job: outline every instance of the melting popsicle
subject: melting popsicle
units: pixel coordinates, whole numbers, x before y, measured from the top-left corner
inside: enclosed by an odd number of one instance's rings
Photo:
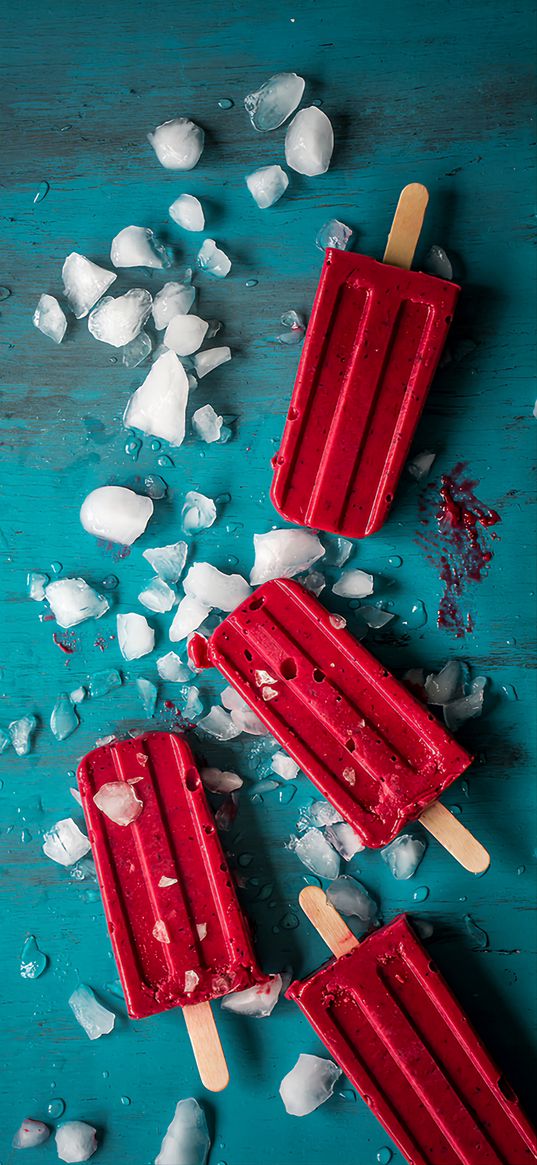
[[[255,957],[247,924],[237,901],[235,889],[190,749],[178,735],[156,732],[102,746],[87,754],[78,768],[78,781],[106,916],[129,1014],[137,1019],[182,1006],[203,1082],[216,1092],[228,1083],[227,1069],[208,1001],[266,980]]]
[[[465,867],[477,874],[489,867],[489,854],[436,798],[469,766],[472,758],[446,731],[434,716],[345,630],[343,618],[328,613],[318,601],[296,582],[280,578],[264,584],[220,623],[207,642],[199,636],[192,639],[188,649],[197,666],[216,665],[306,774],[358,833],[365,845],[376,848],[388,844],[407,822],[418,818]]]
[[[460,290],[457,285],[420,272],[410,271],[428,200],[428,192],[421,184],[411,184],[402,191],[382,264],[366,256],[327,249],[279,451],[275,457],[271,498],[278,512],[289,521],[356,539],[377,531],[384,523],[442,352]]]
[[[336,957],[307,979],[291,983],[286,996],[295,1000],[327,1048],[411,1165],[530,1165],[537,1160],[537,1136],[521,1108],[519,1100],[492,1061],[468,1019],[404,915],[364,939],[360,944],[318,886],[303,889],[299,903]]]

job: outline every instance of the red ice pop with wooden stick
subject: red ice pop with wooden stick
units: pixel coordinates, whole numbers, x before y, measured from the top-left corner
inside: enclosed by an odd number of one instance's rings
[[[359,942],[318,886],[303,889],[299,899],[304,911],[336,957],[306,980],[292,982],[286,995],[295,1000],[327,1048],[411,1165],[530,1165],[537,1161],[537,1136],[521,1108],[519,1100],[496,1067],[462,1009],[404,915]]]
[[[344,620],[330,613],[300,585],[284,578],[265,583],[222,622],[207,641],[196,635],[189,644],[190,655],[198,666],[216,665],[296,762],[359,835],[366,845],[375,848],[388,844],[407,822],[417,819],[471,872],[482,873],[490,862],[488,852],[436,798],[471,764],[471,758],[429,711],[345,630]]]
[[[366,256],[327,249],[279,452],[274,459],[274,475],[271,496],[277,511],[289,521],[353,538],[360,538],[379,530],[386,518],[445,342],[460,289],[455,284],[410,269],[428,201],[427,189],[416,182],[402,191],[382,263]]]
[[[130,1016],[141,1018],[176,1007],[182,1008],[202,1080],[209,1089],[217,1092],[228,1084],[227,1067],[212,1014],[210,1000],[264,981],[254,953],[248,927],[239,905],[233,883],[190,749],[178,735],[157,732],[99,747],[85,757],[78,768],[78,781],[110,935]]]

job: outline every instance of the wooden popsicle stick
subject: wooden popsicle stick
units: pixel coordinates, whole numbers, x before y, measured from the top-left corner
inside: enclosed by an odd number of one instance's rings
[[[452,855],[465,869],[475,874],[485,873],[490,864],[490,856],[487,850],[453,814],[441,802],[437,801],[427,807],[419,817],[421,823]]]
[[[198,1003],[183,1008],[183,1013],[188,1032],[202,1083],[209,1091],[218,1092],[226,1088],[229,1082],[229,1072],[211,1007],[209,1002]]]
[[[411,268],[424,219],[429,197],[426,187],[418,183],[410,183],[401,192],[388,238],[384,256],[382,262],[406,269]]]
[[[302,909],[312,924],[324,940],[332,953],[338,957],[349,953],[359,945],[358,941],[334,907],[327,899],[325,893],[320,887],[311,885],[304,888],[299,895],[299,902]]]

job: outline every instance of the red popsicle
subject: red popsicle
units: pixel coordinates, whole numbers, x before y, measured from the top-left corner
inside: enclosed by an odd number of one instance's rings
[[[402,192],[382,264],[366,256],[327,249],[279,451],[275,458],[271,498],[278,512],[289,521],[356,539],[377,531],[385,521],[443,349],[460,289],[453,283],[410,270],[428,199],[426,188],[413,183]]]
[[[411,1165],[529,1165],[537,1160],[537,1135],[521,1109],[519,1100],[492,1061],[468,1019],[404,915],[358,942],[318,887],[307,887],[300,895],[301,905],[336,957],[308,979],[292,983],[286,995],[295,1000],[327,1048]]]
[[[197,665],[215,664],[306,774],[353,827],[367,846],[382,847],[392,840],[406,823],[418,818],[471,872],[483,872],[490,862],[486,851],[436,798],[468,767],[472,759],[430,712],[344,629],[344,620],[328,613],[312,595],[294,581],[279,578],[262,585],[218,626],[208,641],[193,636],[189,650]]]
[[[86,756],[78,768],[78,781],[106,916],[129,1014],[138,1019],[176,1007],[182,1007],[204,1082],[215,1091],[227,1084],[227,1071],[210,1008],[209,1000],[266,980],[258,966],[247,927],[192,755],[184,740],[173,734],[156,732],[97,748]],[[144,806],[129,824],[117,824],[95,802],[111,792],[125,796],[124,783]]]

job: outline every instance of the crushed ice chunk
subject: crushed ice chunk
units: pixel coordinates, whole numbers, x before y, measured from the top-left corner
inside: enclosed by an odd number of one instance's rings
[[[74,1014],[77,1021],[84,1029],[90,1040],[98,1039],[104,1034],[108,1034],[113,1030],[116,1018],[115,1014],[101,1004],[90,987],[84,984],[80,984],[71,995],[68,1001],[70,1007]]]
[[[170,938],[167,927],[163,920],[158,919],[153,927],[152,934],[157,941],[162,943],[169,944],[170,942]]]
[[[124,781],[111,781],[103,784],[93,796],[94,804],[114,823],[121,826],[127,826],[139,817],[143,809],[143,801],[138,797],[134,787],[131,783]]]
[[[55,619],[59,626],[64,629],[68,629],[79,624],[89,618],[101,618],[109,609],[109,604],[106,598],[98,593],[82,578],[62,578],[48,584],[45,589],[45,595]]]
[[[187,314],[194,303],[196,292],[192,285],[178,282],[167,282],[155,296],[152,307],[152,311],[155,327],[159,330],[165,328],[176,315]]]
[[[452,660],[447,662],[438,674],[431,674],[427,676],[424,685],[428,703],[435,705],[444,706],[465,695],[465,669],[459,661]]]
[[[256,586],[275,578],[282,577],[290,578],[299,573],[307,570],[325,554],[324,548],[316,534],[303,529],[276,529],[263,534],[254,534],[254,542],[255,560],[250,576],[251,585]]]
[[[173,170],[191,170],[197,165],[203,151],[205,135],[203,129],[187,118],[179,117],[160,124],[152,133],[147,135],[160,163],[166,168]]]
[[[482,713],[484,700],[484,693],[488,678],[480,676],[472,681],[469,693],[444,707],[444,718],[447,728],[453,732],[457,731],[467,720],[479,717]]]
[[[327,1100],[333,1093],[335,1085],[343,1071],[332,1061],[310,1054],[301,1053],[294,1067],[282,1080],[279,1089],[280,1094],[286,1110],[290,1115],[301,1117],[311,1113]]]
[[[264,669],[256,669],[254,674],[255,676],[255,682],[258,687],[260,687],[266,684],[272,684],[277,682],[276,678]]]
[[[141,698],[145,715],[150,718],[153,717],[156,706],[158,691],[156,685],[151,681],[144,677],[138,677],[136,680],[136,687]]]
[[[183,193],[170,205],[169,210],[170,217],[180,226],[188,231],[197,232],[203,231],[205,227],[205,217],[202,205],[198,198],[190,194]]]
[[[319,107],[312,106],[299,110],[287,130],[285,141],[285,156],[287,164],[298,173],[308,176],[315,176],[325,173],[329,167],[334,145],[334,137],[332,125],[326,114]]]
[[[348,916],[355,916],[370,927],[375,921],[378,914],[378,906],[364,886],[359,882],[348,875],[342,875],[332,882],[326,892],[327,899],[339,912]]]
[[[193,358],[194,368],[198,379],[201,379],[216,368],[225,363],[231,360],[231,352],[229,346],[221,346],[208,349],[205,351],[195,354]]]
[[[160,547],[149,548],[143,551],[143,556],[149,563],[158,576],[169,584],[177,582],[182,574],[186,561],[188,550],[187,544],[183,541],[178,542]]]
[[[135,494],[132,490],[118,486],[103,486],[91,491],[84,500],[80,512],[80,518],[83,528],[89,533],[112,542],[130,546],[145,530],[154,510],[153,502],[148,496]]]
[[[426,842],[409,834],[401,834],[392,842],[381,850],[381,856],[396,880],[408,880],[414,875],[424,855],[426,847]]]
[[[412,458],[407,464],[407,469],[411,476],[418,480],[422,480],[429,472],[436,458],[436,454],[428,451],[424,451],[412,457]]]
[[[114,689],[121,686],[122,682],[120,673],[116,669],[112,668],[98,671],[92,674],[88,680],[88,691],[91,698],[98,698],[107,694]]]
[[[150,581],[143,590],[139,593],[138,598],[141,604],[151,611],[160,613],[170,611],[176,600],[176,595],[174,591],[163,579],[157,576]]]
[[[25,715],[10,722],[8,726],[8,731],[12,746],[18,756],[24,756],[29,754],[31,750],[31,738],[37,727],[37,721],[35,716],[31,715]]]
[[[231,771],[225,771],[212,767],[201,768],[200,776],[205,788],[211,792],[216,793],[228,794],[242,787],[243,781],[239,775]]]
[[[25,1118],[14,1135],[12,1141],[12,1147],[16,1149],[26,1149],[36,1147],[47,1141],[50,1136],[50,1130],[47,1125],[43,1122],[29,1118]]]
[[[306,590],[318,597],[322,592],[326,585],[326,581],[325,577],[321,572],[313,571],[306,575],[301,581]]]
[[[137,367],[145,361],[152,351],[152,342],[150,337],[145,331],[141,331],[137,337],[124,346],[122,356],[122,364],[129,369]]]
[[[212,405],[207,404],[194,412],[192,419],[192,427],[197,437],[207,443],[217,442],[220,438],[223,421],[223,417],[217,414]]]
[[[113,265],[118,268],[144,267],[160,269],[169,267],[170,263],[165,248],[154,235],[153,231],[148,228],[130,225],[119,232],[112,241],[110,254]]]
[[[297,763],[283,751],[279,750],[272,756],[271,767],[274,772],[284,780],[294,780],[297,776],[299,771],[299,767]]]
[[[116,274],[98,266],[79,253],[73,252],[65,259],[62,270],[62,276],[65,294],[70,307],[76,318],[83,318],[103,295],[117,278]]]
[[[361,839],[351,826],[347,822],[341,821],[327,827],[325,835],[327,839],[345,861],[348,862],[359,852],[363,851],[365,847]]]
[[[81,703],[85,700],[86,696],[86,689],[81,685],[69,693],[69,697],[73,704],[77,705]]]
[[[58,741],[62,741],[71,735],[78,727],[80,722],[75,708],[69,696],[65,693],[60,693],[54,705],[50,718],[50,727],[53,734]]]
[[[171,878],[166,876],[162,876],[159,880],[158,885],[159,888],[167,888],[178,883],[178,878]]]
[[[60,1160],[71,1164],[86,1161],[96,1152],[98,1145],[96,1135],[96,1128],[82,1121],[68,1121],[61,1124],[56,1130],[55,1137],[57,1152]]]
[[[330,803],[322,799],[313,802],[307,807],[302,810],[297,824],[297,828],[302,829],[306,828],[310,825],[314,825],[321,828],[344,821],[341,815]]]
[[[167,348],[175,352],[182,358],[193,354],[199,349],[206,335],[208,328],[207,322],[195,315],[180,314],[173,317],[167,326],[164,338],[164,342]]]
[[[390,622],[394,617],[393,613],[384,610],[373,606],[367,605],[359,608],[359,614],[369,628],[377,630],[382,628]]]
[[[161,679],[171,682],[187,682],[190,678],[189,669],[185,667],[179,657],[175,652],[171,651],[164,656],[157,659],[157,670]]]
[[[29,598],[37,602],[42,602],[45,598],[45,588],[49,581],[49,577],[46,573],[32,571],[27,573],[27,580],[28,594]]]
[[[155,1161],[155,1165],[205,1165],[211,1144],[204,1112],[195,1099],[189,1098],[177,1102],[174,1116],[163,1139],[160,1151]]]
[[[154,648],[155,636],[154,630],[148,623],[146,617],[135,613],[117,614],[117,625],[118,643],[123,657],[127,660],[137,659],[151,652]]]
[[[251,595],[251,588],[243,577],[238,574],[229,574],[222,572],[208,562],[198,562],[191,566],[183,581],[185,594],[209,606],[227,612],[232,610]]]
[[[188,491],[185,496],[185,500],[181,514],[182,529],[185,533],[191,534],[210,527],[216,519],[216,508],[214,500],[196,491]]]
[[[310,828],[300,837],[291,837],[288,848],[294,851],[301,862],[315,874],[322,878],[331,879],[337,878],[340,867],[340,858],[324,835],[317,828]]]
[[[178,605],[177,610],[169,630],[169,637],[172,642],[177,642],[187,637],[201,625],[210,613],[211,607],[201,602],[196,598],[186,594]]]
[[[219,740],[232,740],[240,734],[241,729],[237,727],[229,712],[218,706],[213,706],[205,717],[198,721],[198,727],[202,728],[205,732]]]
[[[341,536],[338,536],[328,542],[327,547],[325,561],[328,566],[341,567],[348,561],[353,548],[353,543],[349,540]]]
[[[156,360],[142,384],[131,397],[124,414],[123,421],[126,428],[133,427],[149,435],[167,440],[173,446],[181,446],[185,433],[185,415],[189,389],[187,374],[175,352],[167,351]]]
[[[279,999],[282,989],[282,977],[278,974],[272,974],[267,982],[253,986],[226,996],[221,1001],[221,1006],[224,1010],[254,1018],[262,1018],[270,1016]]]
[[[362,598],[373,594],[374,582],[372,575],[359,569],[349,569],[342,572],[339,578],[334,584],[332,588],[333,593],[342,597],[351,598]]]
[[[278,342],[287,345],[294,345],[303,341],[306,329],[306,321],[304,316],[292,309],[283,313],[281,317],[281,322],[288,330],[276,337]]]
[[[221,694],[221,700],[224,707],[231,712],[231,716],[234,723],[241,732],[245,732],[252,735],[265,735],[269,732],[264,724],[242,697],[232,686],[228,685],[223,690]]]
[[[182,716],[187,721],[191,721],[201,715],[204,709],[199,690],[195,685],[191,685],[180,690],[179,696]]]
[[[269,165],[258,169],[246,177],[245,181],[249,191],[260,209],[268,208],[278,201],[286,191],[290,180],[280,165]]]
[[[258,90],[247,95],[244,100],[244,105],[253,126],[257,131],[268,132],[274,130],[281,126],[294,111],[302,98],[305,86],[305,80],[295,73],[282,72],[271,76]]]
[[[430,274],[434,275],[442,279],[449,281],[453,279],[453,271],[452,264],[447,254],[443,248],[437,245],[433,245],[428,252],[424,261],[424,270]]]
[[[352,238],[353,233],[352,229],[339,220],[332,218],[323,224],[316,235],[316,246],[322,251],[331,248],[342,250],[346,250]]]
[[[115,298],[109,296],[101,300],[91,312],[88,319],[88,329],[95,339],[115,347],[122,347],[129,344],[138,334],[151,313],[152,297],[148,291],[138,288],[133,288],[123,295]]]
[[[199,251],[197,257],[197,263],[200,269],[206,271],[214,276],[222,278],[228,275],[231,268],[231,261],[225,252],[217,247],[215,240],[211,239],[206,239]]]
[[[33,315],[33,324],[45,335],[59,344],[63,340],[67,327],[67,321],[65,315],[56,298],[47,294],[41,294],[38,303]]]
[[[89,840],[81,831],[72,818],[58,820],[51,830],[44,833],[43,850],[44,854],[59,864],[67,867],[77,862],[88,853],[91,848]]]
[[[184,990],[187,995],[193,992],[199,983],[199,976],[194,970],[188,970],[185,972],[184,983]]]
[[[200,941],[203,941],[207,936],[207,923],[196,923],[196,928],[198,935]]]

